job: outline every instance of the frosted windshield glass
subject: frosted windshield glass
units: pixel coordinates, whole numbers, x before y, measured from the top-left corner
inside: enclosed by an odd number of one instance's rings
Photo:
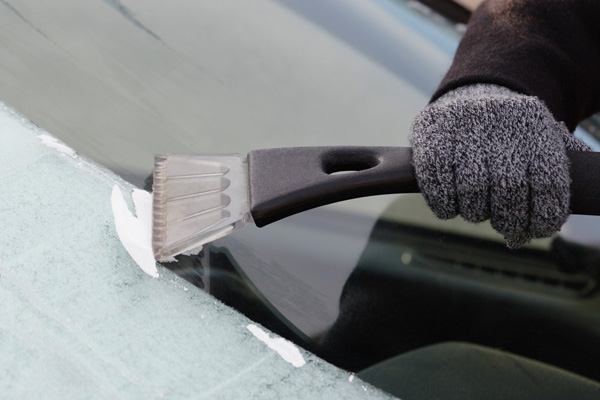
[[[0,102],[0,132],[4,153],[0,160],[0,224],[3,228],[0,245],[0,354],[0,385],[4,398],[203,398],[357,398],[388,398],[382,392],[266,331],[238,313],[162,267],[156,279],[145,274],[129,256],[116,235],[110,201],[113,185],[119,185],[131,207],[131,186],[106,169],[79,155]]]

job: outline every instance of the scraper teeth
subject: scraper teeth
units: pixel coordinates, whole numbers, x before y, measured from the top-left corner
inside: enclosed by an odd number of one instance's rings
[[[155,160],[153,176],[153,222],[152,243],[155,259],[159,260],[163,258],[162,249],[165,245],[167,224],[166,217],[166,205],[167,201],[166,196],[166,157],[162,156],[156,156]]]
[[[247,161],[238,154],[209,155],[189,154],[155,155],[153,195],[153,222],[152,243],[155,259],[159,261],[169,259],[178,254],[200,246],[209,239],[213,240],[243,226],[249,218],[247,171]]]

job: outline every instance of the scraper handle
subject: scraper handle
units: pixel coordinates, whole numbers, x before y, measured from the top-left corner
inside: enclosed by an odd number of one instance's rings
[[[399,147],[297,147],[256,150],[248,154],[251,214],[257,226],[263,226],[293,214],[327,204],[359,197],[395,193],[413,193],[419,191],[411,164],[411,149]]]
[[[585,152],[569,151],[567,153],[571,163],[570,169],[571,181],[571,201],[570,206],[572,214],[595,215],[600,215],[600,152]]]

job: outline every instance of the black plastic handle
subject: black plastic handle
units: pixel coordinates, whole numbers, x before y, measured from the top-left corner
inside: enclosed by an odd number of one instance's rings
[[[571,151],[567,153],[571,163],[570,171],[571,179],[571,201],[570,206],[572,214],[595,215],[600,215],[600,152],[581,152]]]
[[[304,147],[255,150],[248,154],[250,194],[250,207],[253,218],[257,226],[262,226],[302,211],[344,200],[367,196],[396,193],[414,193],[419,192],[411,162],[411,149],[404,147],[339,147]],[[600,153],[582,152],[568,152],[571,161],[572,191],[571,209],[573,213],[579,214],[600,215]]]
[[[251,213],[257,226],[262,226],[296,213],[320,206],[354,198],[382,194],[419,192],[411,164],[411,149],[398,147],[298,147],[257,150],[248,153]]]

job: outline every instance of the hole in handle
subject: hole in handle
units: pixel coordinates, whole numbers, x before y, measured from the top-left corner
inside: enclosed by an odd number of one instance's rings
[[[335,174],[345,174],[364,170],[372,168],[378,165],[381,160],[377,155],[368,152],[356,150],[350,150],[346,151],[337,151],[326,154],[323,160],[322,168],[324,172],[330,175]]]

